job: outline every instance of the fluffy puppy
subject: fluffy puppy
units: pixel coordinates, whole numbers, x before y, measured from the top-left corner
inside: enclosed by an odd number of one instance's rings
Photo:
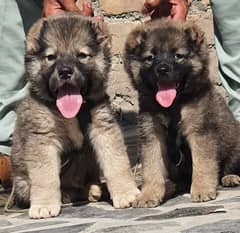
[[[141,151],[142,157],[144,182],[141,193],[133,205],[137,207],[153,207],[159,205],[163,200],[166,194],[166,181],[167,177],[174,178],[176,182],[189,182],[192,201],[208,201],[216,198],[216,189],[218,182],[222,177],[222,184],[226,186],[239,185],[240,163],[240,133],[239,124],[235,119],[225,103],[224,99],[217,93],[209,78],[209,62],[207,46],[203,32],[197,27],[191,23],[177,22],[169,20],[161,20],[138,27],[130,33],[126,42],[124,59],[126,70],[139,94],[140,112]]]
[[[26,77],[29,82],[29,93],[20,105],[17,111],[17,121],[13,139],[12,158],[16,202],[25,206],[30,202],[29,216],[33,218],[44,218],[59,215],[62,197],[61,190],[66,191],[66,197],[75,200],[81,196],[82,187],[86,186],[86,183],[98,180],[98,168],[95,162],[95,156],[103,172],[115,208],[128,208],[138,192],[130,167],[121,131],[111,111],[106,90],[107,80],[110,67],[110,41],[105,29],[90,19],[73,14],[62,14],[60,15],[41,19],[31,28],[27,38],[25,62],[26,66]],[[98,189],[96,198],[90,192],[90,199],[98,199],[100,194]]]

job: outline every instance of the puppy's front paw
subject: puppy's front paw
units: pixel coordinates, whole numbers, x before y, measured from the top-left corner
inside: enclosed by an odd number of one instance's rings
[[[217,195],[216,191],[216,187],[214,186],[203,186],[195,184],[196,185],[192,184],[191,187],[191,198],[193,202],[204,202],[216,199],[216,195]]]
[[[135,201],[136,197],[140,192],[135,186],[131,187],[124,187],[126,188],[121,187],[120,186],[118,191],[114,191],[112,195],[112,199],[114,208],[126,208],[130,207],[133,202]]]
[[[232,187],[240,185],[240,177],[237,175],[227,175],[223,177],[222,176],[221,182],[224,187]]]
[[[132,206],[136,208],[151,208],[156,207],[162,203],[165,195],[165,188],[161,188],[161,186],[158,187],[160,188],[155,188],[149,187],[143,188],[142,192],[138,195]]]
[[[46,204],[40,205],[34,204],[30,206],[29,213],[30,218],[36,219],[47,218],[54,217],[59,215],[61,209],[61,205],[59,204]]]

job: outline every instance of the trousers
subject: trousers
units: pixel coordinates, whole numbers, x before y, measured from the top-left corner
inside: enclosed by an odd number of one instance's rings
[[[28,29],[34,21],[41,16],[41,6],[42,2],[38,0],[0,0],[0,153],[10,154],[11,148],[12,135],[14,128],[16,117],[16,108],[19,102],[26,95],[27,89],[27,83],[24,77],[24,58],[25,36]]]
[[[226,90],[229,97],[229,102],[228,104],[236,119],[240,121],[240,13],[240,7],[239,0],[232,0],[228,1],[222,0],[211,0],[211,4],[213,13],[214,26],[215,38],[216,49],[219,65],[219,76]]]

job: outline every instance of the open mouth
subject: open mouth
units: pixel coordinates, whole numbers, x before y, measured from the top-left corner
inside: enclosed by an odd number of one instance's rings
[[[157,84],[158,88],[157,92],[155,96],[156,100],[162,107],[167,108],[171,107],[174,102],[175,99],[177,95],[177,88],[179,87],[179,83],[175,81],[163,80],[158,82]]]
[[[68,119],[73,118],[77,115],[80,110],[81,106],[83,102],[83,98],[80,92],[80,89],[74,86],[67,84],[66,84],[62,86],[58,89],[56,104],[56,105],[63,117]]]

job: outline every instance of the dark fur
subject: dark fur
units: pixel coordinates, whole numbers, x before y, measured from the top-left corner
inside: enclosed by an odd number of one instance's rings
[[[173,178],[176,182],[191,184],[192,201],[207,201],[216,197],[216,187],[220,178],[225,177],[229,182],[222,180],[224,185],[238,185],[240,172],[240,141],[239,137],[240,131],[239,124],[234,118],[222,97],[215,89],[209,78],[209,61],[207,45],[202,31],[191,23],[183,23],[165,20],[160,20],[139,27],[132,31],[128,37],[125,48],[125,67],[128,74],[139,94],[140,114],[140,124],[143,154],[142,152],[144,184],[135,206],[139,207],[159,205],[166,193],[165,184],[167,177]],[[168,108],[163,107],[154,99],[157,91],[157,84],[158,80],[172,80],[178,83],[177,94],[173,104]],[[169,70],[165,73],[158,70],[162,63]],[[164,159],[164,167],[155,164]],[[158,154],[152,156],[153,151],[158,150]],[[169,175],[165,170],[168,166]],[[151,149],[155,144],[157,148]],[[234,173],[234,176],[226,176]],[[159,173],[158,168],[163,170]],[[148,148],[149,152],[144,148]]]

